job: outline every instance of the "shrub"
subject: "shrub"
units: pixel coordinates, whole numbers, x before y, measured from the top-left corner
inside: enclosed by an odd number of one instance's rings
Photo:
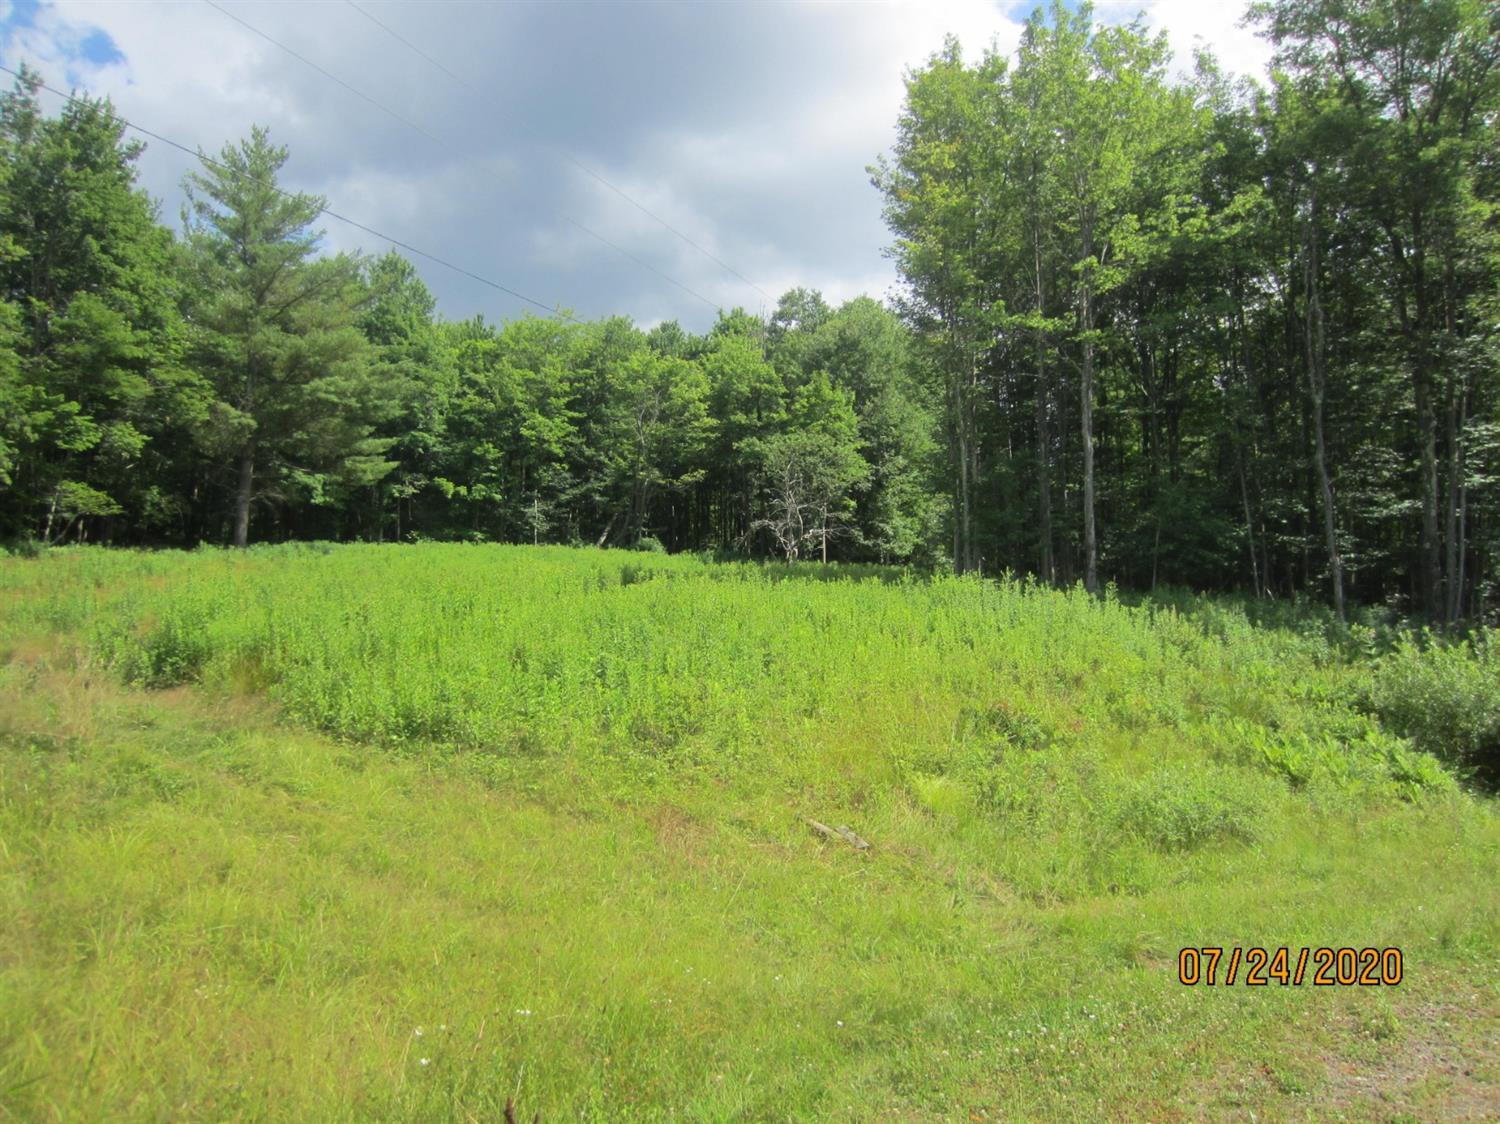
[[[950,776],[914,773],[909,776],[909,786],[918,803],[936,816],[962,819],[968,814],[974,802],[973,795],[963,783]]]
[[[1414,745],[1493,788],[1500,780],[1500,658],[1486,636],[1470,642],[1422,646],[1408,641],[1376,664],[1361,694],[1361,702],[1388,729],[1413,741]]]
[[[959,733],[962,741],[977,740],[990,744],[996,751],[1008,747],[1029,750],[1040,750],[1052,746],[1059,738],[1057,728],[1040,715],[1001,698],[985,706],[965,706],[959,714]]]
[[[11,556],[30,559],[40,557],[48,551],[46,544],[29,534],[9,541],[4,546],[4,551]]]
[[[1279,800],[1281,787],[1268,778],[1240,769],[1199,766],[1164,769],[1150,774],[1123,798],[1116,815],[1118,829],[1164,851],[1188,851],[1216,841],[1251,842],[1256,838],[1263,809]]]

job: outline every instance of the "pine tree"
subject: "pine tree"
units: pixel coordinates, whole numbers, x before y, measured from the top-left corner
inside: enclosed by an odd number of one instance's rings
[[[287,149],[271,145],[266,130],[257,127],[246,141],[227,147],[184,183],[191,207],[186,217],[195,276],[188,316],[194,331],[194,358],[217,395],[203,431],[206,448],[228,459],[234,468],[233,543],[243,547],[248,541],[253,501],[262,497],[288,498],[293,492],[314,503],[337,503],[351,490],[383,478],[394,465],[382,456],[391,442],[373,436],[374,426],[396,408],[394,386],[375,377],[366,340],[356,325],[363,293],[358,259],[345,255],[315,259],[322,235],[311,228],[324,204],[320,197],[279,191],[275,178],[287,159]]]

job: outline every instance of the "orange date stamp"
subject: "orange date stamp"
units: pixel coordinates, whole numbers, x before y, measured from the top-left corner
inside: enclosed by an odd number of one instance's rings
[[[1270,986],[1298,986],[1308,983],[1314,986],[1398,986],[1403,980],[1404,959],[1400,948],[1304,948],[1299,949],[1251,947],[1245,948],[1202,947],[1182,949],[1179,954],[1179,982],[1188,986]]]

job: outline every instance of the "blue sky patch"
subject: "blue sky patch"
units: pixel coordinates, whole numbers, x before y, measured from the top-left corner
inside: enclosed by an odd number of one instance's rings
[[[51,35],[52,45],[61,55],[67,69],[69,80],[76,82],[81,68],[95,68],[123,62],[125,57],[109,33],[97,27],[74,25]],[[9,49],[21,37],[20,33],[36,29],[42,8],[41,0],[12,0],[8,3],[0,3],[0,49]]]
[[[0,45],[8,45],[15,31],[35,27],[37,14],[41,8],[38,0],[14,0],[6,5],[0,18]]]
[[[82,60],[97,66],[103,66],[123,62],[125,57],[108,34],[97,28],[89,31],[79,44],[79,54]]]

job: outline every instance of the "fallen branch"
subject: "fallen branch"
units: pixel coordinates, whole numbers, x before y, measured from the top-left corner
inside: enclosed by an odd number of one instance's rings
[[[837,838],[847,842],[856,849],[862,851],[870,848],[870,844],[845,825],[840,825],[834,828],[813,819],[807,819],[806,823],[816,832],[831,840]]]
[[[836,829],[840,836],[852,846],[859,850],[865,850],[870,848],[870,843],[859,836],[845,825],[839,825]]]

